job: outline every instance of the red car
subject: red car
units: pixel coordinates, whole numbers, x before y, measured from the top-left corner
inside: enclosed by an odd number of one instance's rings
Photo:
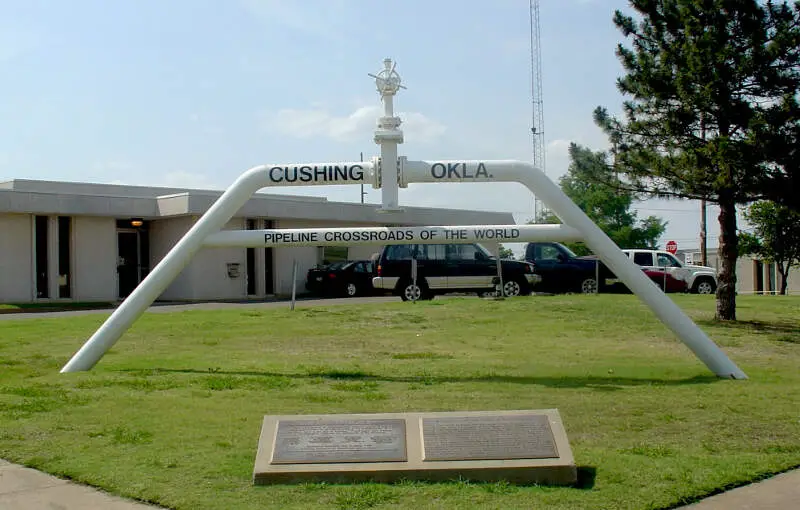
[[[680,293],[689,291],[687,282],[676,278],[668,272],[650,268],[641,268],[644,272],[659,288],[668,293]],[[618,291],[629,292],[626,286],[603,264],[601,271],[601,281],[605,280],[605,287],[612,291]],[[588,255],[580,258],[587,259],[597,259],[597,255]]]
[[[667,293],[674,292],[688,292],[687,281],[676,279],[668,272],[651,269],[644,269],[645,274],[660,288]]]

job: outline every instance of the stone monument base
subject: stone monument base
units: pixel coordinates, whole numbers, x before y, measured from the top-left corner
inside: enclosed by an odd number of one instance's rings
[[[362,481],[389,482],[404,480],[442,481],[464,479],[476,481],[572,485],[577,482],[577,471],[560,415],[556,409],[541,410],[323,415],[264,416],[253,475],[254,484],[313,482],[345,483]]]

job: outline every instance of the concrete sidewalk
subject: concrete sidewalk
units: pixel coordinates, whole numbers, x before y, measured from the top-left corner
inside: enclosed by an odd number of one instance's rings
[[[683,510],[795,510],[800,509],[800,469],[796,469],[765,480],[738,488],[710,497],[688,506],[682,507]]]
[[[110,495],[98,490],[54,477],[29,468],[13,464],[0,459],[0,510],[156,510],[160,507],[139,503]],[[794,470],[760,482],[738,488],[703,500],[691,505],[682,507],[678,510],[793,510],[800,509],[800,470]]]
[[[9,463],[0,458],[0,510],[153,510],[158,508],[109,495],[98,490],[51,476],[32,469]]]

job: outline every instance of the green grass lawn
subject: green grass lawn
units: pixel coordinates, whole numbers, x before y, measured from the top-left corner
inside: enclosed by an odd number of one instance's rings
[[[750,377],[748,381],[718,380],[632,295],[577,295],[492,301],[460,298],[428,302],[265,310],[245,309],[144,315],[91,372],[61,375],[57,372],[108,315],[0,321],[0,457],[107,489],[111,492],[180,509],[333,508],[427,509],[486,508],[629,509],[666,508],[800,465],[800,298],[759,296],[739,297],[738,324],[719,324],[713,321],[714,297],[678,295],[674,298]],[[427,483],[252,486],[251,477],[262,417],[266,414],[355,413],[559,408],[582,476],[581,487],[563,488],[470,483]]]

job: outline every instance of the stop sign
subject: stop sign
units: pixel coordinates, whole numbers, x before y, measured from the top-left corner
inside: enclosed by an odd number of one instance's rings
[[[669,253],[674,254],[677,252],[677,243],[674,241],[668,241],[666,244],[666,249]]]

